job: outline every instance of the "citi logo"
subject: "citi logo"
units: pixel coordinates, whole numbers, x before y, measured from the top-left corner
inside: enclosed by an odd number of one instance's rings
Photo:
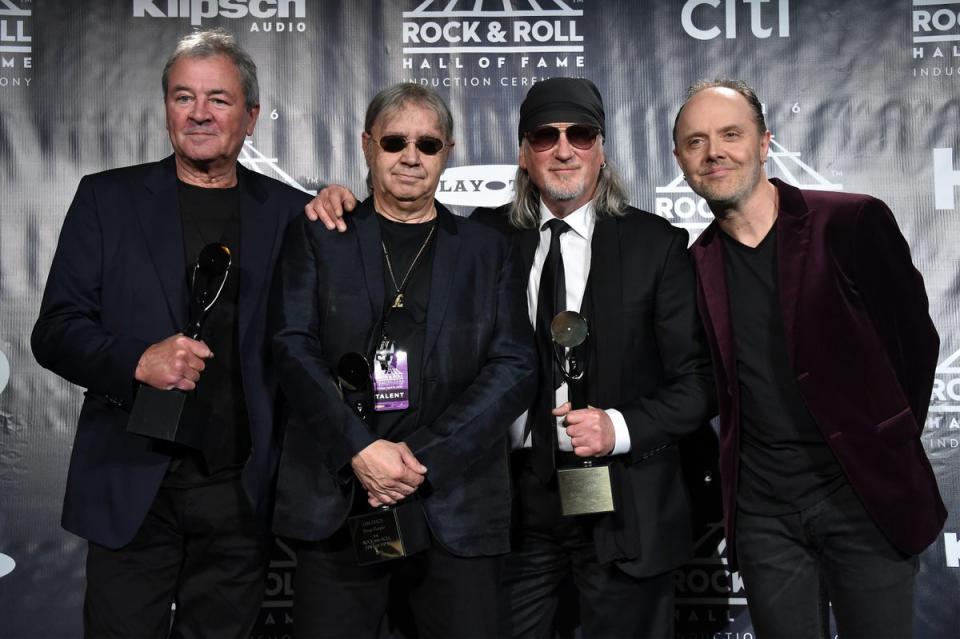
[[[701,40],[712,40],[722,35],[727,39],[737,38],[738,21],[749,21],[750,31],[754,37],[761,39],[769,38],[775,34],[782,39],[790,36],[789,17],[789,0],[694,0],[687,0],[681,10],[681,23],[685,32],[692,37]]]
[[[514,192],[514,181],[518,165],[475,165],[447,168],[441,176],[436,194],[436,199],[446,205],[473,207],[496,207],[511,202]]]
[[[7,555],[0,553],[0,578],[1,578],[9,574],[15,569],[16,563],[13,558]]]
[[[960,186],[960,170],[954,168],[953,159],[953,148],[934,148],[933,153],[934,177],[935,207],[938,210],[951,210],[956,208],[955,187]]]
[[[268,19],[305,18],[305,0],[133,0],[133,17],[170,18],[190,18],[190,24],[196,26],[201,25],[204,19],[217,18],[227,18],[234,19],[250,17],[258,19]]]

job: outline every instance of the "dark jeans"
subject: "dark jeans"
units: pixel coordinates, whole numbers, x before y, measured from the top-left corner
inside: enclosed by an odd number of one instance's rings
[[[87,638],[247,637],[259,612],[264,590],[270,538],[255,519],[241,483],[238,479],[192,488],[161,488],[144,522],[131,542],[116,551],[89,542],[86,569],[87,585],[84,607],[84,630]],[[171,605],[174,601],[176,608],[171,627]]]
[[[343,528],[330,539],[318,542],[290,541],[296,551],[297,566],[294,578],[294,635],[297,639],[340,638],[360,639],[389,636],[387,610],[395,608],[406,613],[406,607],[392,599],[405,598],[415,627],[415,636],[424,638],[497,637],[497,587],[499,559],[495,557],[458,557],[447,552],[435,541],[433,547],[409,557],[366,566],[358,565],[348,532]]]
[[[916,556],[907,556],[893,548],[866,513],[859,499],[848,484],[845,485],[818,503],[802,511],[782,516],[760,516],[739,512],[736,521],[737,552],[752,622],[759,639],[806,637],[822,639],[829,636],[829,602],[832,606],[841,639],[864,638],[906,639],[912,636],[913,590],[918,563]]]
[[[601,563],[597,557],[593,540],[593,526],[591,516],[566,517],[561,514],[559,495],[555,488],[543,484],[523,461],[523,454],[514,453],[516,515],[512,550],[504,559],[501,593],[503,637],[549,639],[556,636],[556,616],[567,611],[561,608],[565,583],[572,579],[579,605],[581,636],[586,639],[631,637],[637,639],[671,639],[674,635],[673,572],[642,578],[635,578],[623,572],[612,562]]]

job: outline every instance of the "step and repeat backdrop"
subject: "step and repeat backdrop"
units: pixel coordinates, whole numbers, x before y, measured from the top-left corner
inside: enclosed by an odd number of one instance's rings
[[[960,0],[176,0],[0,0],[0,637],[79,637],[85,543],[59,529],[60,504],[82,390],[41,369],[30,356],[29,337],[65,212],[81,175],[169,155],[160,83],[162,64],[178,38],[196,28],[220,26],[233,31],[260,67],[261,119],[240,156],[245,165],[310,193],[334,180],[361,190],[366,174],[359,143],[365,105],[379,89],[401,80],[437,87],[454,111],[456,144],[438,198],[463,212],[509,200],[516,159],[516,123],[519,104],[531,83],[556,75],[590,77],[603,92],[607,113],[607,156],[622,172],[634,205],[666,218],[695,237],[711,220],[709,209],[686,186],[672,156],[671,124],[687,85],[700,78],[740,77],[758,89],[773,136],[768,172],[803,188],[872,193],[891,205],[924,276],[942,346],[924,439],[951,515],[940,538],[922,556],[916,599],[917,637],[956,637],[960,624],[960,280]],[[703,521],[693,562],[676,576],[678,635],[688,638],[752,639],[742,580],[719,558],[725,542],[717,522]],[[268,578],[267,595],[255,637],[285,637],[290,635],[293,557],[278,543]]]

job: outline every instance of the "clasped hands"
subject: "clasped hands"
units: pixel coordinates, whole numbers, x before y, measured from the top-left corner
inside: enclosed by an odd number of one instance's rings
[[[413,493],[424,481],[427,468],[418,461],[405,442],[394,442],[378,439],[359,452],[352,458],[351,463],[354,473],[367,492],[368,502],[371,507],[395,504]]]

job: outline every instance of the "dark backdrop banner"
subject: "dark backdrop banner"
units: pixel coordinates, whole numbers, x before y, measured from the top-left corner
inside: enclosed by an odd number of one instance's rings
[[[736,77],[758,88],[773,136],[769,172],[803,188],[872,193],[890,204],[924,275],[942,348],[924,439],[951,515],[940,538],[922,555],[916,600],[918,638],[955,637],[960,626],[960,323],[958,319],[960,234],[960,2],[941,0],[393,0],[73,0],[0,0],[0,635],[7,637],[79,637],[85,543],[59,529],[59,509],[82,390],[41,369],[30,355],[29,336],[65,212],[82,174],[157,159],[169,154],[160,87],[161,64],[177,39],[194,28],[221,26],[233,31],[259,64],[262,116],[240,159],[245,165],[309,192],[332,180],[362,189],[365,172],[359,141],[365,104],[382,87],[402,80],[437,87],[454,111],[456,144],[438,198],[464,212],[474,206],[504,203],[510,196],[516,159],[517,107],[531,83],[556,75],[591,77],[607,101],[607,156],[623,175],[634,203],[697,235],[712,218],[706,206],[686,186],[672,156],[671,125],[686,86],[699,78]],[[677,616],[683,637],[753,638],[741,580],[718,558],[725,541],[715,523],[703,525],[695,560],[677,576]],[[278,544],[257,637],[288,637],[291,607],[291,552]]]

